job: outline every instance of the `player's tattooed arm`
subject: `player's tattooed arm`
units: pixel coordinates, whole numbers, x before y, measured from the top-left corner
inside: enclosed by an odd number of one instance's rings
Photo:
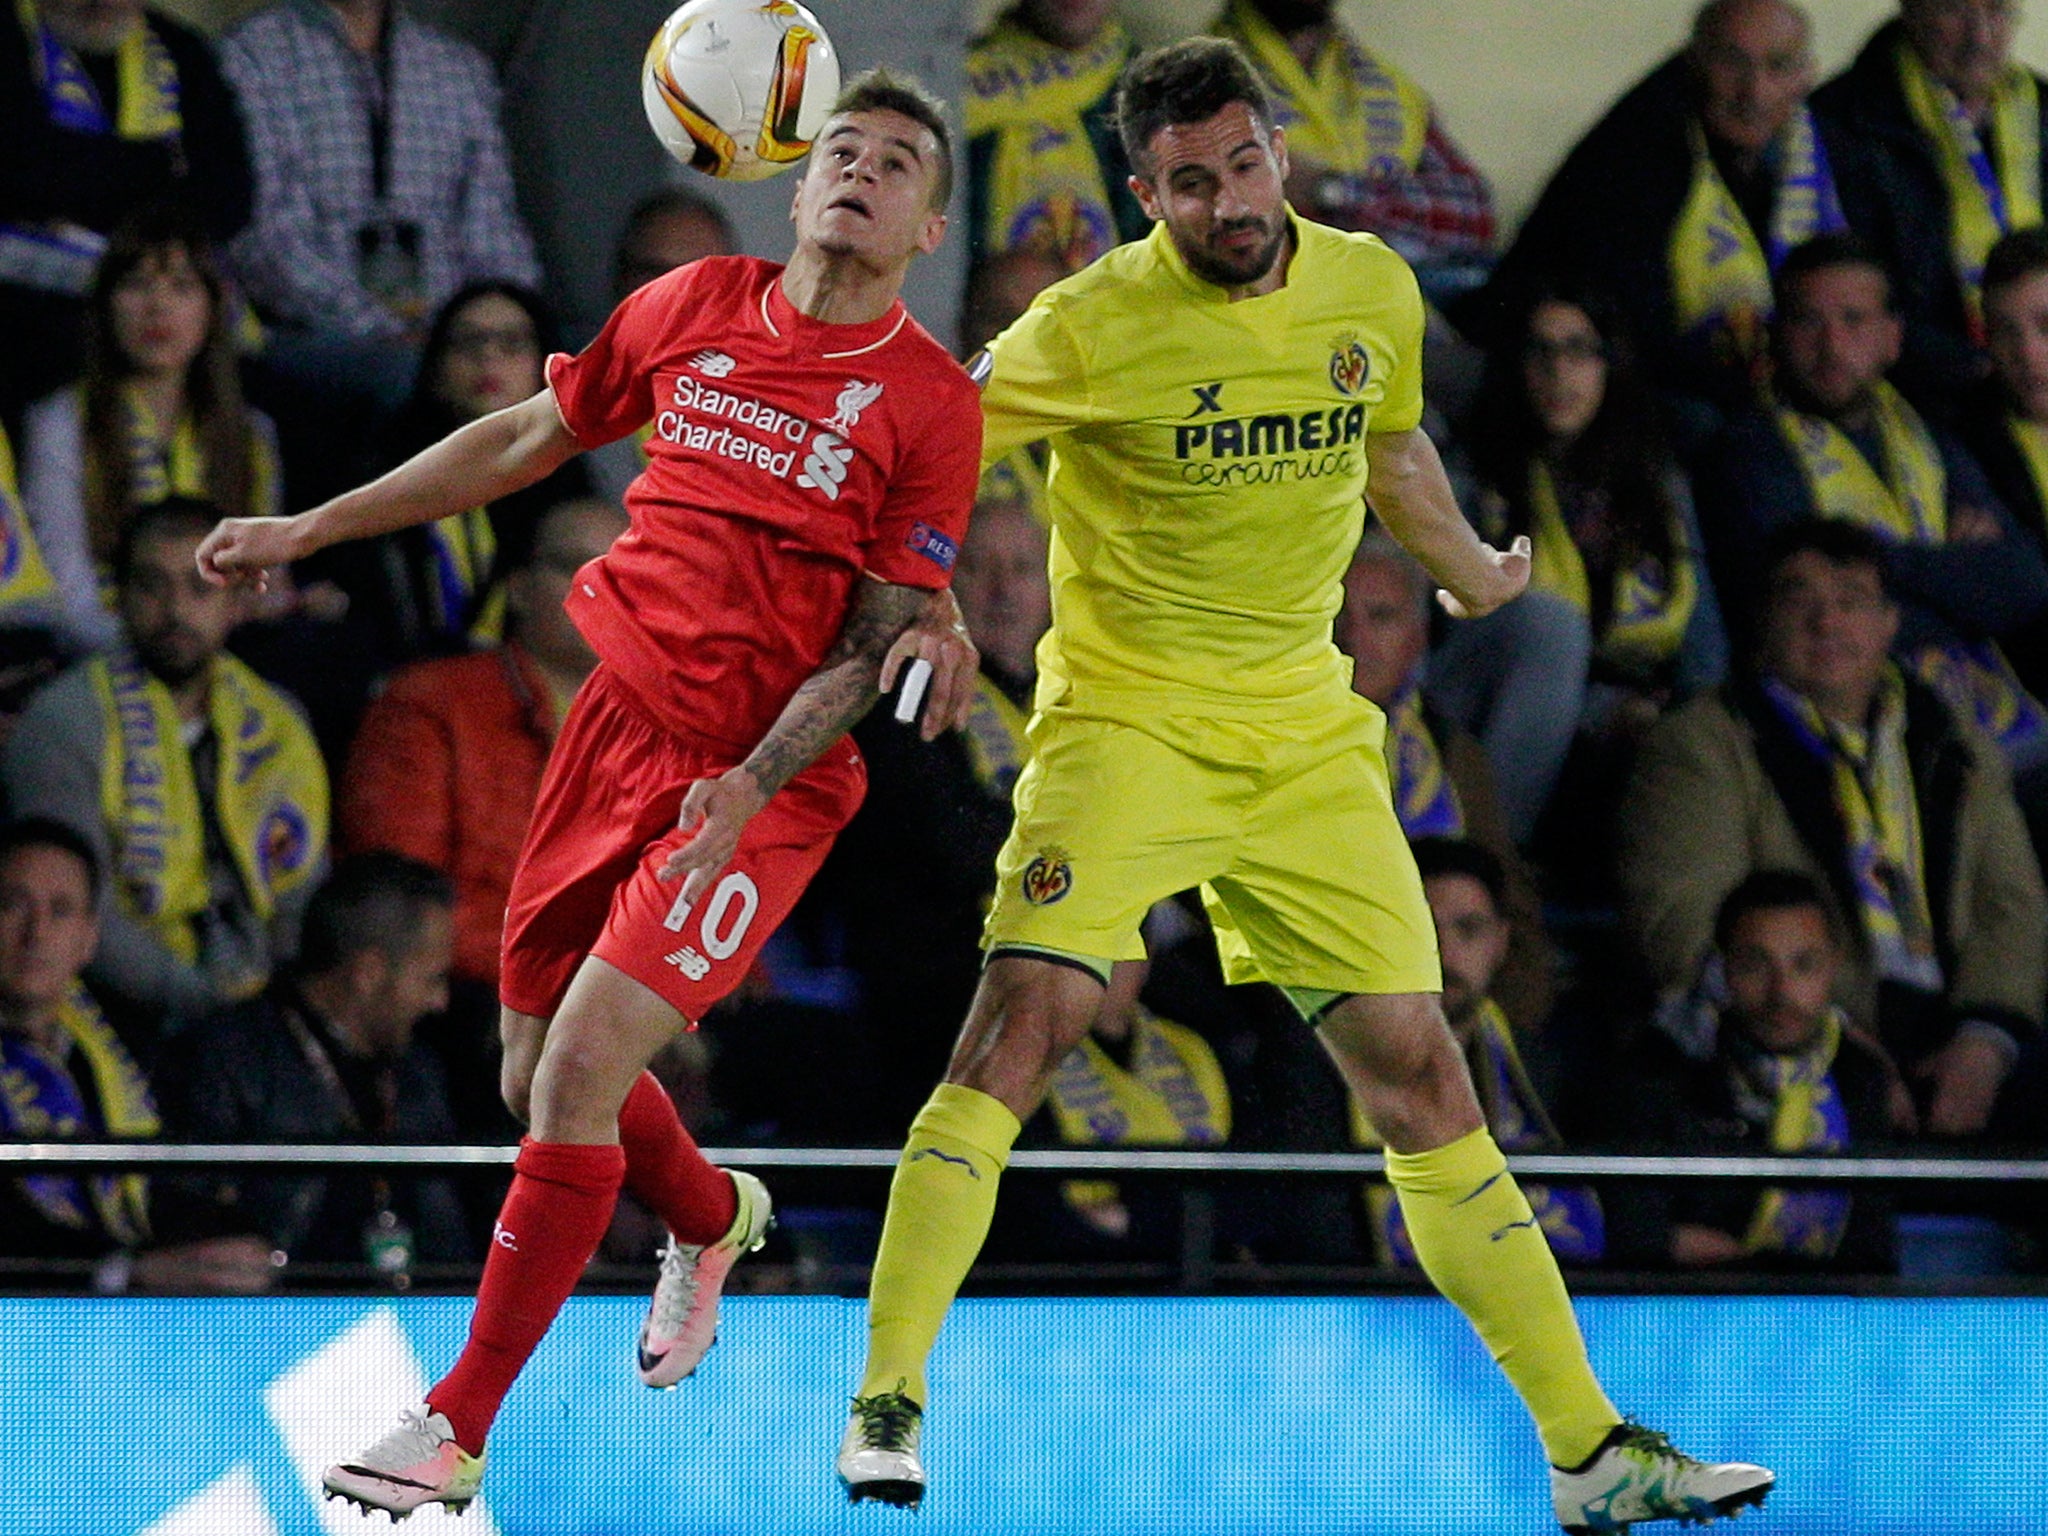
[[[1420,562],[1440,586],[1439,601],[1455,617],[1476,618],[1503,606],[1526,587],[1530,572],[1530,540],[1519,536],[1507,551],[1496,550],[1478,538],[1462,514],[1433,443],[1420,429],[1397,433],[1371,434],[1367,437],[1368,501],[1389,532]]]
[[[684,800],[678,825],[694,835],[666,859],[658,875],[665,881],[683,880],[682,898],[690,902],[731,859],[746,823],[784,786],[860,720],[879,698],[883,661],[897,641],[925,611],[930,595],[925,589],[865,580],[844,629],[818,669],[799,687],[760,743],[736,769],[692,785]]]

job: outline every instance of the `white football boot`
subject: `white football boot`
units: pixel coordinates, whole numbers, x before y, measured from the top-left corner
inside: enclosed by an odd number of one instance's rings
[[[739,1205],[732,1225],[724,1236],[710,1244],[684,1244],[671,1237],[661,1259],[660,1273],[638,1343],[637,1364],[640,1381],[652,1388],[670,1388],[694,1373],[715,1341],[720,1297],[728,1273],[741,1255],[760,1249],[772,1224],[772,1201],[765,1186],[753,1175],[737,1170],[725,1170],[735,1186]]]
[[[900,1382],[898,1390],[854,1398],[837,1459],[837,1470],[852,1503],[875,1501],[914,1510],[924,1495],[926,1476],[918,1454],[923,1410],[902,1391]]]
[[[396,1522],[424,1505],[439,1503],[459,1515],[476,1496],[485,1468],[485,1457],[469,1455],[456,1443],[449,1420],[423,1403],[417,1410],[403,1412],[398,1426],[350,1461],[327,1468],[321,1481],[326,1498],[343,1498],[366,1510],[383,1510]]]
[[[1626,1532],[1635,1522],[1675,1519],[1682,1524],[1705,1524],[1749,1506],[1761,1506],[1775,1484],[1775,1474],[1766,1468],[1742,1463],[1706,1464],[1675,1450],[1663,1435],[1626,1421],[1616,1427],[1591,1457],[1577,1469],[1550,1468],[1555,1518],[1573,1536]]]

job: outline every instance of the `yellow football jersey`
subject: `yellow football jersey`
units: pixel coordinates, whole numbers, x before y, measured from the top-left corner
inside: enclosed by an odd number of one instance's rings
[[[1189,271],[1163,226],[1050,288],[989,347],[993,366],[984,394],[984,462],[995,463],[1025,442],[1048,439],[1053,628],[1040,646],[1038,706],[1137,721],[1162,713],[1251,720],[1309,710],[1348,688],[1349,669],[1330,640],[1342,578],[1362,533],[1367,434],[1410,430],[1420,421],[1423,308],[1415,279],[1403,259],[1376,238],[1293,220],[1297,246],[1281,289],[1236,303]]]

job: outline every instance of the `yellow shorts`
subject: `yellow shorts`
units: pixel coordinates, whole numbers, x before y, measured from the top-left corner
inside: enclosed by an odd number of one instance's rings
[[[1434,929],[1417,870],[1394,812],[1383,750],[1384,716],[1348,693],[1344,702],[1291,730],[1263,722],[1164,719],[1137,725],[1061,712],[1035,716],[1027,730],[1033,753],[1015,788],[1016,821],[997,863],[998,886],[984,932],[983,947],[1024,946],[1101,959],[1141,959],[1140,922],[1156,900],[1203,886],[1229,981],[1265,981],[1304,991],[1383,994],[1440,991],[1441,979]]]

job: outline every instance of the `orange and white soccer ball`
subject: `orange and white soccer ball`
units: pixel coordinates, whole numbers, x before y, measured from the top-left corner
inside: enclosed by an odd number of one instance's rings
[[[791,0],[690,0],[670,16],[650,43],[643,66],[643,105],[657,137],[673,157],[716,178],[744,181],[766,179],[802,159],[827,119],[841,88],[837,53],[823,27],[809,10]]]

